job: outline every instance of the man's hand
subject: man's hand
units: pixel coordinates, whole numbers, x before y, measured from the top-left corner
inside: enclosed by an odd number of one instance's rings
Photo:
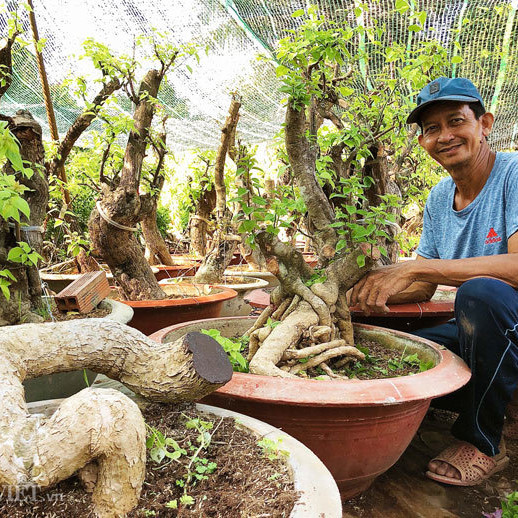
[[[358,304],[367,316],[371,313],[385,313],[390,311],[386,304],[389,298],[401,292],[406,289],[416,280],[412,270],[412,261],[377,268],[365,275],[354,287],[352,291],[350,303],[352,306]]]

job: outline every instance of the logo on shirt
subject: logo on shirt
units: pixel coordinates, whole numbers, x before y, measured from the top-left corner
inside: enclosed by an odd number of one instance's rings
[[[492,226],[486,237],[485,244],[489,244],[499,242],[503,239],[497,234],[497,233],[494,229]]]

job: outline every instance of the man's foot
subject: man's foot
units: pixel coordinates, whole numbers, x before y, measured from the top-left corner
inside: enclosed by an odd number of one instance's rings
[[[493,474],[505,468],[509,461],[505,451],[505,446],[501,443],[501,452],[497,455],[493,457],[488,456],[479,451],[475,446],[469,443],[458,441],[429,462],[426,476],[431,479],[448,484],[462,486],[470,486],[479,484],[488,478]]]

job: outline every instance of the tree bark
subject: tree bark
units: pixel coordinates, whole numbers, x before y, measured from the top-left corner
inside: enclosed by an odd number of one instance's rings
[[[291,103],[288,103],[285,126],[285,144],[293,174],[305,203],[313,232],[313,240],[321,261],[324,265],[335,253],[335,246],[338,240],[336,233],[330,225],[335,221],[334,211],[328,199],[317,181],[316,172],[317,145],[309,141],[306,135],[308,125],[305,109],[296,110]]]
[[[150,201],[151,206],[142,217],[141,224],[144,238],[146,245],[146,249],[149,265],[164,265],[173,266],[173,261],[170,252],[157,226],[157,210],[158,198],[153,195]]]

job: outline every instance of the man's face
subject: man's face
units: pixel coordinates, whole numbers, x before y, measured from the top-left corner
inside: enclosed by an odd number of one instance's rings
[[[434,103],[421,114],[422,133],[419,137],[419,143],[431,157],[446,169],[454,168],[466,164],[473,163],[479,154],[482,142],[489,133],[492,125],[492,114],[484,114],[477,120],[474,113],[467,103],[447,101]]]

